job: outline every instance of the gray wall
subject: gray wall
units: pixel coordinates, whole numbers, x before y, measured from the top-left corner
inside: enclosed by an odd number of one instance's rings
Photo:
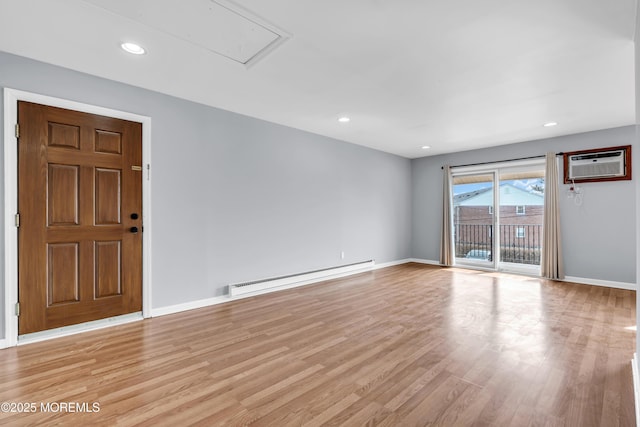
[[[576,206],[572,200],[563,195],[568,186],[561,184],[561,223],[566,276],[630,283],[636,283],[636,245],[635,241],[636,221],[635,177],[632,181],[621,181],[579,184],[584,191],[584,201],[582,206]],[[635,140],[635,126],[612,129],[508,145],[486,149],[416,159],[412,161],[413,197],[412,253],[415,258],[439,261],[439,247],[442,201],[442,165],[458,165],[488,161],[496,161],[544,154],[549,151],[560,152],[602,147],[633,144]],[[636,176],[640,171],[635,169]]]
[[[640,13],[636,13],[636,21],[634,42],[635,64],[635,95],[636,117],[636,134],[634,147],[633,160],[635,165],[640,165],[640,73]],[[636,243],[637,247],[636,268],[636,273],[640,271],[640,217],[636,214]],[[640,291],[637,287],[636,296],[636,318],[636,326],[640,325]],[[636,206],[637,212],[640,212],[640,186],[636,179]],[[636,362],[637,360],[637,355],[640,355],[640,328],[637,328],[636,337]],[[640,380],[640,378],[634,378],[635,381]],[[635,282],[637,283],[637,273]],[[636,405],[640,404],[636,400]]]
[[[153,307],[157,308],[222,295],[229,283],[295,273],[371,259],[382,263],[410,257],[411,195],[410,161],[400,157],[190,102],[0,52],[0,86],[32,92],[145,115],[152,117],[152,247]],[[345,260],[340,259],[340,251],[345,251]],[[5,317],[0,308],[0,323]]]

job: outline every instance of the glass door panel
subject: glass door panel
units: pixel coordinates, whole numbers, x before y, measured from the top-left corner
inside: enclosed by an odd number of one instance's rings
[[[539,275],[543,220],[545,175],[544,164],[522,167],[501,169],[499,185],[499,225],[498,233],[500,237],[500,262],[498,266],[500,270],[528,272]]]
[[[479,174],[454,175],[452,188],[454,241],[456,264],[491,268],[495,268],[495,226],[496,222],[494,211],[496,197],[494,192],[496,176],[496,172],[483,172]]]

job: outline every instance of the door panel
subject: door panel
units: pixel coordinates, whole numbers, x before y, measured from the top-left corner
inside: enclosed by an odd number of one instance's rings
[[[48,298],[47,305],[50,306],[79,301],[79,277],[78,264],[79,242],[71,242],[69,243],[47,244],[47,267],[48,271],[47,280],[47,294]]]
[[[109,132],[102,130],[96,130],[96,152],[106,153],[121,154],[122,152],[122,139],[120,134],[113,132]]]
[[[78,126],[48,122],[48,146],[53,147],[60,147],[78,150],[80,149],[80,127]]]
[[[48,177],[47,200],[48,222],[49,226],[68,225],[78,225],[79,179],[79,167],[75,165],[66,165],[48,164]]]
[[[18,102],[18,116],[21,133],[19,144],[19,192],[18,203],[21,220],[19,231],[19,298],[21,309],[19,320],[19,335],[139,311],[142,307],[142,234],[129,232],[132,226],[142,230],[142,172],[131,168],[142,164],[142,126],[138,123],[24,102]],[[138,213],[138,219],[131,219],[132,213]]]
[[[498,268],[503,271],[522,272],[534,274],[539,274],[542,239],[544,203],[544,178],[545,174],[544,163],[534,165],[506,168],[500,170],[500,223],[499,227],[500,243],[500,263]]]
[[[495,224],[496,218],[494,214],[495,198],[494,193],[496,173],[488,171],[483,173],[454,175],[452,188],[454,236],[456,264],[482,267],[487,268],[495,268]]]
[[[121,249],[121,241],[104,241],[102,242],[95,242],[95,294],[96,298],[121,295],[121,268],[122,264]]]
[[[95,173],[95,212],[96,216],[95,221],[96,225],[120,224],[121,200],[121,170],[113,169],[96,168]]]

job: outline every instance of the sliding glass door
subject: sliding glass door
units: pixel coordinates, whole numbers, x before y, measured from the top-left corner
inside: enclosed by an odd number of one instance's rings
[[[539,274],[544,203],[544,163],[540,161],[529,162],[517,164],[503,163],[491,169],[478,167],[452,170],[453,240],[455,250],[455,263],[459,265],[533,274]]]

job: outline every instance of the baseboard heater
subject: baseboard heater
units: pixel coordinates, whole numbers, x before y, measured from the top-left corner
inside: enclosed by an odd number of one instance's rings
[[[233,284],[229,285],[229,295],[233,297],[265,290],[283,287],[293,287],[308,284],[353,272],[371,270],[375,264],[374,260],[370,260],[361,262],[311,271],[307,272],[255,281]]]

